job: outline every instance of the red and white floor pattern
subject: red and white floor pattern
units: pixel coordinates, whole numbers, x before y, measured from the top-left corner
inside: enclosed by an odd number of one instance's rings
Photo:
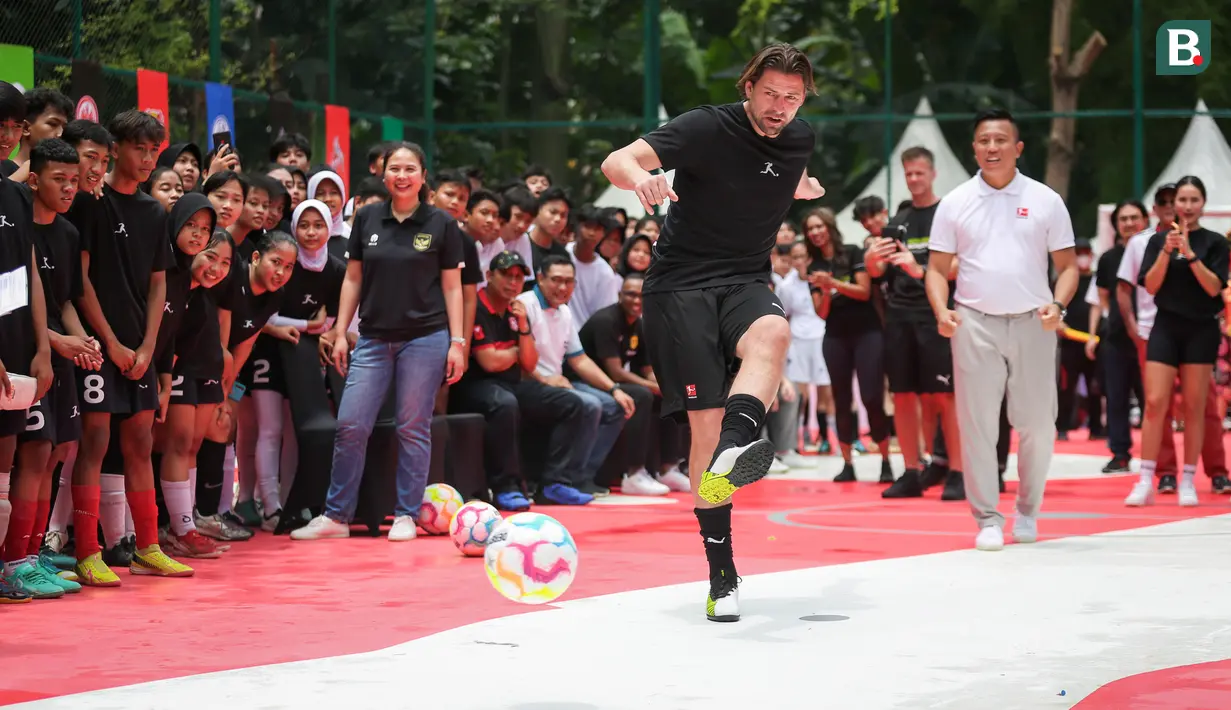
[[[199,560],[195,579],[179,580],[124,577],[123,587],[0,609],[0,654],[7,670],[0,679],[0,703],[24,708],[159,709],[208,705],[234,708],[401,707],[422,703],[458,710],[602,710],[766,707],[1039,709],[1193,710],[1231,707],[1231,612],[1223,595],[1231,586],[1231,499],[1208,494],[1208,478],[1200,477],[1201,507],[1181,510],[1169,496],[1153,507],[1130,511],[1121,504],[1132,479],[1098,474],[1107,457],[1101,443],[1060,443],[1036,543],[983,554],[972,549],[975,530],[966,503],[940,503],[936,489],[923,500],[881,501],[876,483],[833,484],[837,459],[758,484],[737,496],[733,539],[741,575],[742,622],[716,625],[703,618],[705,564],[691,507],[683,496],[652,502],[617,498],[587,509],[542,508],[569,527],[581,551],[578,580],[561,602],[530,608],[507,602],[490,587],[477,559],[461,558],[447,538],[423,538],[404,545],[366,537],[306,544],[264,535],[233,547],[221,560]],[[860,478],[874,481],[878,457],[863,457]],[[1011,512],[1015,484],[1010,483],[1001,510]]]

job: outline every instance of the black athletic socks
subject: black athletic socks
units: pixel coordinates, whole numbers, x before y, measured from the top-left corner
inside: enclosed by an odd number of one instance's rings
[[[204,518],[217,513],[223,492],[223,464],[227,445],[205,439],[199,449],[197,459],[196,509]]]
[[[731,537],[731,524],[732,504],[729,503],[720,507],[709,509],[696,508],[694,511],[699,523],[701,536],[703,540],[710,571],[711,578],[724,571],[729,571],[731,576],[735,575]]]
[[[818,446],[828,441],[829,432],[828,429],[828,416],[823,412],[817,412],[818,428],[818,435],[816,443]]]
[[[746,394],[735,394],[727,398],[719,442],[710,463],[711,468],[719,454],[729,448],[745,446],[753,442],[763,425],[766,414],[766,408],[757,397]]]

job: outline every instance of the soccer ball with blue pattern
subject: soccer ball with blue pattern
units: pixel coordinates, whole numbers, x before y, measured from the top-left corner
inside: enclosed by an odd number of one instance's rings
[[[454,516],[464,503],[462,495],[452,486],[442,483],[428,485],[425,490],[417,521],[420,528],[430,535],[443,535],[448,533],[450,524]]]
[[[565,593],[575,578],[578,567],[578,550],[570,533],[560,522],[549,516],[533,512],[522,512],[511,516],[497,525],[484,551],[485,569],[489,580],[498,592],[510,600],[527,604],[543,604],[553,601]]]
[[[467,503],[460,508],[454,516],[449,527],[449,534],[456,547],[466,556],[482,556],[487,543],[498,524],[502,521],[502,517],[495,507],[482,501],[475,500]]]

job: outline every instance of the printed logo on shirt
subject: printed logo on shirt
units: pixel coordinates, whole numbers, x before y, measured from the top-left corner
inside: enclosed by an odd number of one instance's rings
[[[688,384],[685,388],[687,397],[694,400],[697,396],[697,392],[695,384]]]
[[[774,171],[773,162],[766,162],[764,168],[761,172],[762,175],[768,174],[774,177],[778,177],[778,173]]]
[[[164,302],[164,313],[172,313],[174,312],[171,306],[170,302]]]
[[[484,339],[484,331],[480,325],[476,324],[474,327],[474,340],[480,340]]]
[[[77,418],[79,415],[79,407],[75,404],[72,408],[70,418]]]
[[[418,251],[425,252],[430,248],[432,240],[432,235],[427,233],[417,233],[413,239],[413,248]]]
[[[49,257],[45,256],[43,258],[43,263],[41,268],[44,270],[54,270],[55,266],[49,263]]]
[[[245,323],[244,328],[246,329],[250,329],[254,328],[254,324],[252,320],[245,320]]]
[[[115,235],[119,235],[123,234],[126,238],[128,235],[125,223],[121,222],[118,228],[114,233]]]
[[[369,246],[373,246],[377,245],[379,239],[378,234],[374,233],[370,237],[369,242]]]
[[[1028,208],[1022,207],[1018,207],[1017,210],[1017,218],[1022,219],[1028,218],[1029,214]]]
[[[518,323],[515,316],[510,316],[508,320],[509,325],[512,330],[516,332],[519,331]]]
[[[314,300],[312,294],[305,294],[304,299],[301,305],[319,305]]]
[[[0,213],[0,228],[7,227],[15,227],[16,225],[8,220],[6,215]]]
[[[204,386],[208,386],[220,384],[218,380],[214,379],[209,379],[204,382]]]
[[[633,351],[637,351],[639,344],[639,337],[636,335],[632,335],[629,341],[629,348]]]

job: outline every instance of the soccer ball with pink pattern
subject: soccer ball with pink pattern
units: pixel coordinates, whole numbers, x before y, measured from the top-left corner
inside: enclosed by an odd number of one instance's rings
[[[465,502],[461,494],[454,488],[448,484],[438,483],[429,485],[425,490],[417,521],[420,528],[430,535],[443,535],[448,533],[450,524],[455,515]]]
[[[454,516],[449,527],[449,534],[456,547],[466,556],[482,556],[487,543],[496,527],[502,520],[500,513],[491,504],[476,500],[467,503],[460,508]]]
[[[578,550],[568,530],[557,520],[549,516],[532,512],[523,512],[512,515],[497,525],[484,551],[485,569],[490,581],[497,591],[510,600],[527,604],[543,604],[553,601],[565,593],[575,578],[578,567]]]

